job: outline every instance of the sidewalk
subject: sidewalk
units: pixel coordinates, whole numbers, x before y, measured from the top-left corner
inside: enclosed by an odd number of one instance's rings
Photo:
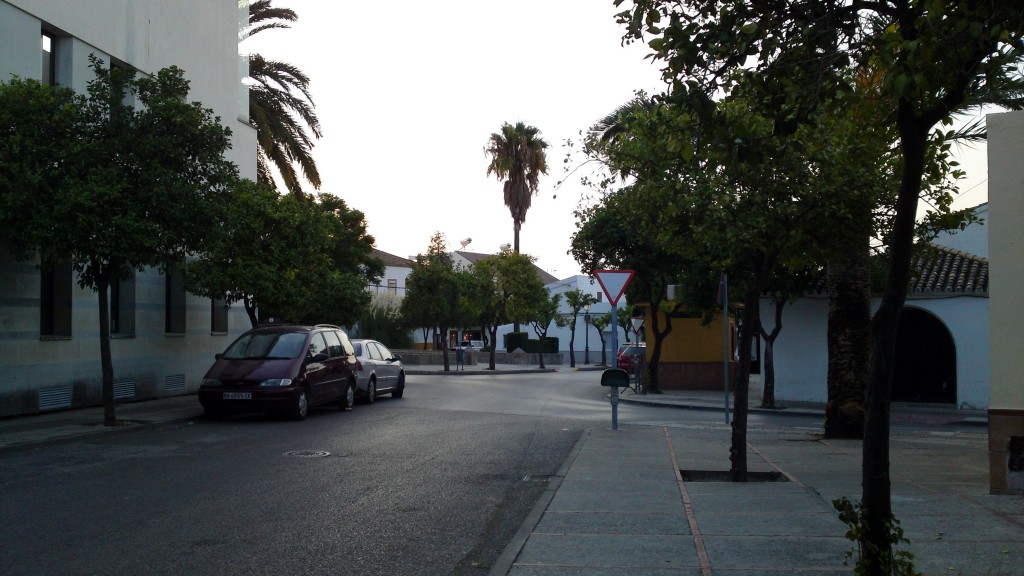
[[[732,483],[721,473],[729,469],[729,430],[724,426],[655,427],[626,425],[618,431],[597,428],[587,431],[491,571],[490,576],[734,575],[755,576],[851,574],[852,568],[844,566],[845,553],[853,548],[830,502],[838,497],[860,498],[860,441],[826,441],[800,431],[753,429],[748,433],[748,469],[755,473],[779,472],[781,481]],[[917,569],[927,575],[1024,575],[1024,497],[987,495],[987,442],[983,434],[942,437],[897,435],[892,440],[893,510],[906,532]]]
[[[730,429],[721,422],[674,426],[634,426],[620,418],[618,431],[599,425],[585,432],[509,545],[490,569],[489,576],[689,576],[719,574],[731,576],[821,576],[853,572],[842,564],[853,544],[844,538],[846,530],[830,503],[836,498],[860,499],[861,441],[823,440],[815,434],[820,422],[807,429],[755,427],[748,431],[748,469],[760,477],[774,473],[781,481],[754,481],[742,484],[728,482]],[[985,426],[969,432],[895,433],[891,441],[892,503],[914,552],[916,567],[926,575],[1024,575],[1024,497],[988,495],[988,450]],[[185,423],[203,416],[194,394],[118,405],[116,413],[125,426],[103,428],[101,407],[0,420],[0,450],[25,448],[91,436]],[[676,391],[658,395],[624,394],[620,402],[722,411],[723,391]],[[894,405],[893,418],[925,419],[929,422],[985,422],[983,413]],[[537,372],[537,367],[501,365],[494,372],[479,364],[447,375]],[[822,415],[821,405],[786,405],[782,413]],[[438,374],[442,367],[409,366],[406,372]],[[759,411],[760,387],[752,384],[750,410]],[[587,365],[578,370],[601,370]]]

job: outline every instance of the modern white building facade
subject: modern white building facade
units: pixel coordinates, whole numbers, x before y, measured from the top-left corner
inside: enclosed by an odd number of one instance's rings
[[[244,178],[256,178],[256,134],[248,122],[247,93],[241,80],[247,73],[247,60],[238,54],[239,30],[247,23],[248,3],[231,0],[0,0],[0,82],[8,82],[15,76],[83,90],[94,76],[89,59],[93,54],[105,64],[123,66],[147,75],[173,65],[182,69],[192,88],[188,98],[212,110],[233,133],[229,156]],[[41,270],[38,261],[18,262],[0,242],[0,416],[28,413],[100,403],[101,379],[97,294],[78,287],[70,269]],[[233,336],[250,327],[242,307],[225,308],[222,304],[185,293],[179,278],[165,276],[154,270],[142,273],[116,287],[112,349],[116,396],[127,401],[195,391],[207,367]]]

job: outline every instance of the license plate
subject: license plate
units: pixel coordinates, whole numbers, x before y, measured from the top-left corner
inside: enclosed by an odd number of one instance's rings
[[[251,393],[247,392],[223,392],[223,399],[228,400],[246,400],[251,399]]]

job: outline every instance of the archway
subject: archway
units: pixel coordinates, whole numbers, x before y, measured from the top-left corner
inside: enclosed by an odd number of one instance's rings
[[[956,350],[952,335],[943,323],[931,313],[918,308],[907,307],[903,310],[897,334],[892,393],[892,400],[900,402],[934,403],[957,404]]]

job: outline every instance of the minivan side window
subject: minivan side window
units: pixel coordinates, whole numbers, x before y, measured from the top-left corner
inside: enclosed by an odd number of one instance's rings
[[[321,353],[327,353],[327,346],[322,333],[314,333],[311,338],[308,352],[308,356],[311,358]]]
[[[344,355],[341,343],[335,331],[324,331],[323,335],[326,341],[328,349],[328,353],[331,358],[340,357]]]
[[[337,334],[339,337],[343,348],[348,356],[355,356],[355,351],[353,346],[346,333],[342,331],[338,331]]]

